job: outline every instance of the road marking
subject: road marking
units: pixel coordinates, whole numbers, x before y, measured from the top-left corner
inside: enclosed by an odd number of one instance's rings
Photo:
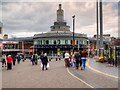
[[[94,87],[84,81],[76,76],[70,72],[68,68],[67,67],[67,72],[72,76],[85,84],[91,88],[95,88]]]
[[[105,73],[93,68],[90,66],[89,60],[88,58],[87,67],[90,68],[92,70],[101,74],[103,74],[110,77],[118,79],[118,77],[110,74]]]

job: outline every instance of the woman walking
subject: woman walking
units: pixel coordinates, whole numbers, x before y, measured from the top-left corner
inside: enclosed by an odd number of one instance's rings
[[[11,70],[12,68],[12,60],[13,60],[11,56],[12,55],[8,55],[7,60],[7,70]]]
[[[72,64],[72,67],[75,67],[76,65],[76,61],[74,56],[75,56],[74,52],[73,52],[71,60]]]
[[[70,56],[68,52],[69,51],[66,51],[65,56],[65,65],[66,67],[70,67],[70,61],[69,63]]]
[[[83,70],[85,70],[86,64],[86,59],[88,54],[86,50],[84,48],[81,54],[82,65],[81,70],[85,69]]]

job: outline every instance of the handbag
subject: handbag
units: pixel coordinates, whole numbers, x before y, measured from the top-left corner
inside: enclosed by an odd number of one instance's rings
[[[50,67],[48,62],[47,64],[47,68],[49,68]]]
[[[42,69],[43,65],[41,62],[41,67]]]

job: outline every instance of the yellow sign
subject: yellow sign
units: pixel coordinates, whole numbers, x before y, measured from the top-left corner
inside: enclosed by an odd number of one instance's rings
[[[58,11],[57,14],[63,14],[63,11]]]

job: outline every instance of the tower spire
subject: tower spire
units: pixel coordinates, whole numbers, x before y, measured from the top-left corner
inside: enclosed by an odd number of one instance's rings
[[[64,11],[62,10],[62,6],[63,5],[59,4],[59,9],[57,11],[57,22],[64,22]]]
[[[62,6],[63,5],[59,4],[59,10],[61,10]]]

